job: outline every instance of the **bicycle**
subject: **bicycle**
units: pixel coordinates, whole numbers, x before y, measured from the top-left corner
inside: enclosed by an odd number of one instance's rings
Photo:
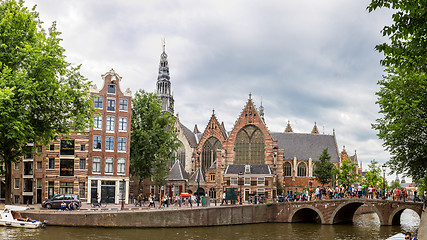
[[[101,203],[97,202],[97,201],[92,203],[92,207],[94,208],[98,207],[101,208],[105,208],[107,206],[107,202],[105,200],[103,201],[99,202]]]

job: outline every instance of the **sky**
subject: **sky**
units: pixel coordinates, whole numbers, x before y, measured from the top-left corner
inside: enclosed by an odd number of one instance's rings
[[[256,106],[264,105],[266,126],[273,132],[283,132],[289,120],[294,131],[300,133],[310,133],[316,121],[320,134],[331,134],[335,130],[338,146],[341,151],[344,147],[351,156],[357,151],[358,159],[363,162],[364,170],[373,158],[381,164],[391,158],[371,126],[380,115],[375,92],[379,90],[377,83],[382,77],[383,69],[380,64],[383,55],[374,49],[375,45],[387,41],[380,32],[383,27],[392,23],[391,10],[383,9],[370,13],[365,9],[371,1],[363,0],[292,0],[267,1],[239,0],[216,1],[108,0],[101,1],[85,0],[62,1],[50,0],[28,1],[24,4],[29,7],[36,5],[44,27],[48,28],[55,20],[63,40],[61,45],[66,49],[67,60],[74,65],[82,64],[81,73],[99,87],[103,87],[101,76],[112,68],[122,77],[121,86],[123,91],[129,87],[134,94],[139,89],[151,92],[155,90],[163,37],[165,37],[175,104],[175,113],[179,114],[180,121],[192,130],[196,123],[201,131],[206,127],[214,108],[218,119],[230,131],[248,99],[250,92]]]

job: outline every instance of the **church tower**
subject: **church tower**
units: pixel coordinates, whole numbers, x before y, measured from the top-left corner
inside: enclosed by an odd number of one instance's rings
[[[168,62],[167,55],[165,52],[165,39],[162,40],[163,47],[163,51],[161,55],[160,60],[159,71],[157,81],[157,91],[156,93],[158,97],[162,100],[162,111],[163,113],[169,111],[173,116],[174,112],[174,101],[173,96],[171,90],[171,86],[170,79]]]

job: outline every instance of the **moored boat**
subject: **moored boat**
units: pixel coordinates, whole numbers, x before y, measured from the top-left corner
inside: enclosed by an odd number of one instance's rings
[[[37,220],[33,220],[27,217],[25,218],[22,217],[19,211],[24,211],[28,209],[27,207],[8,205],[6,205],[4,209],[0,211],[0,226],[22,227],[23,228],[37,228],[42,227],[46,225],[46,222],[41,222]]]

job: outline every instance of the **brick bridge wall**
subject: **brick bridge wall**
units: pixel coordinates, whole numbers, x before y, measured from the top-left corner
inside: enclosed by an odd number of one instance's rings
[[[305,202],[280,203],[271,205],[252,205],[216,207],[172,210],[167,209],[161,210],[127,211],[76,211],[68,212],[46,211],[25,211],[21,215],[40,220],[48,220],[50,225],[77,226],[131,227],[187,227],[228,225],[273,222],[290,222],[311,221],[323,224],[332,224],[352,221],[354,213],[360,205],[365,204],[378,214],[382,225],[398,225],[401,213],[408,208],[413,210],[421,216],[422,208],[422,203],[384,201],[380,200],[354,199],[343,199],[339,200],[328,200]]]

